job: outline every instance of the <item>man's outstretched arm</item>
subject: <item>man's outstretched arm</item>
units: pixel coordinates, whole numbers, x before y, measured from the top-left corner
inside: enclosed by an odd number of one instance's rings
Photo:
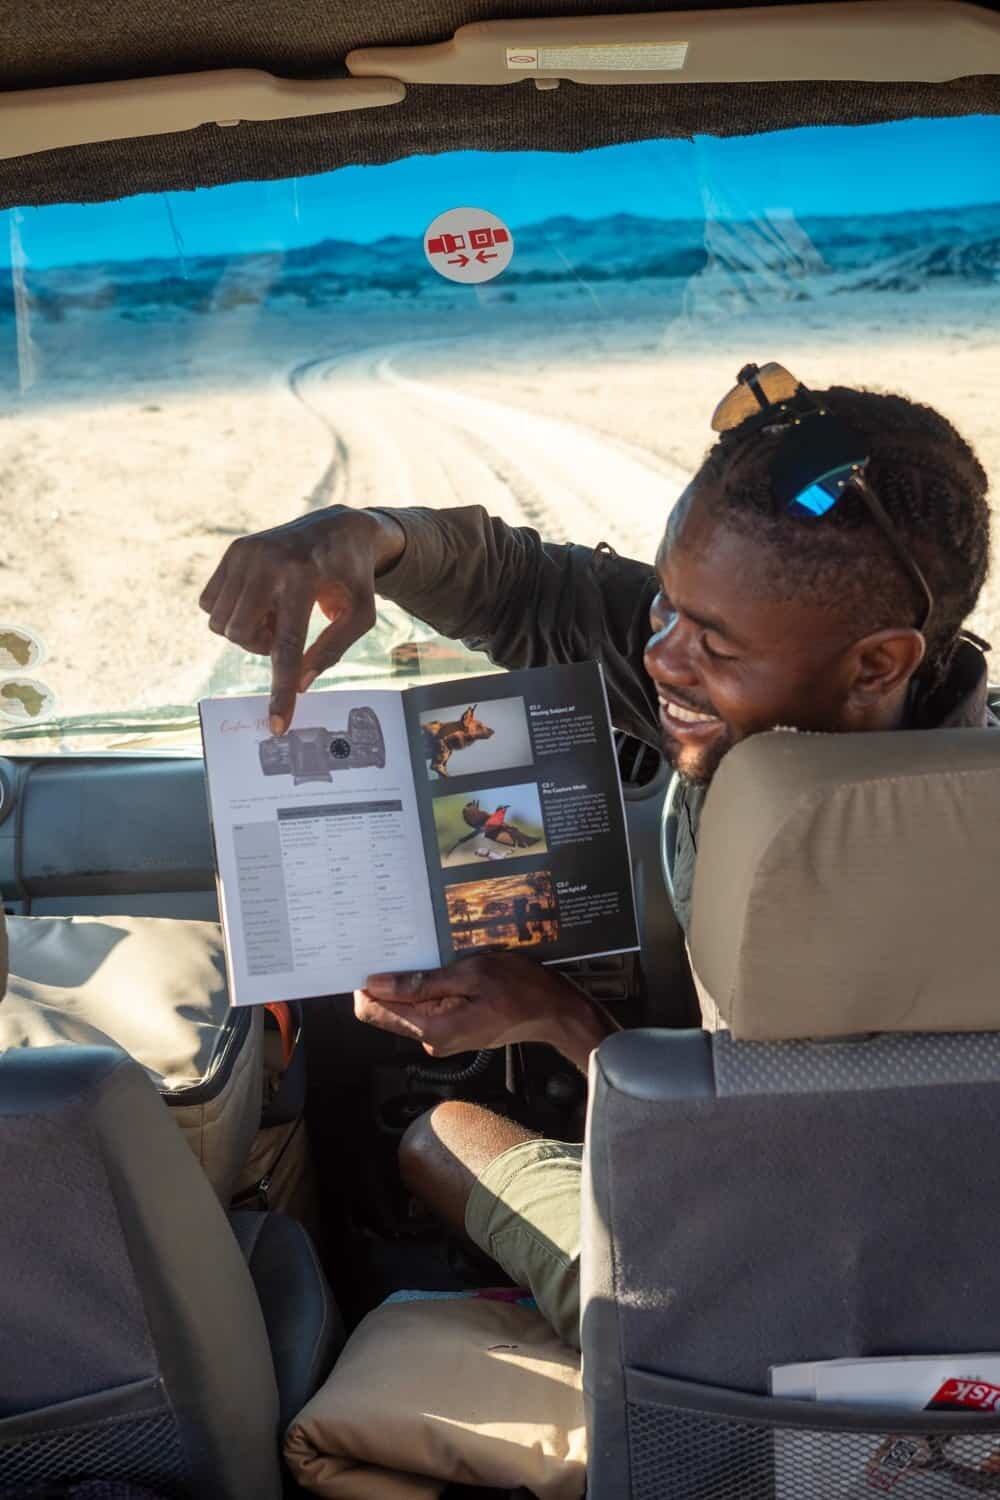
[[[476,506],[447,509],[354,510],[338,506],[236,541],[228,549],[200,599],[213,630],[249,650],[272,659],[272,713],[275,733],[289,727],[296,697],[375,623],[375,593],[395,602],[445,636],[469,642],[503,667],[514,668],[599,658],[604,666],[615,721],[622,728],[656,742],[656,700],[642,667],[642,651],[648,632],[648,609],[656,586],[651,566],[615,557],[605,550],[543,541],[530,528],[513,528]],[[307,652],[304,647],[311,613],[317,603],[330,622]]]

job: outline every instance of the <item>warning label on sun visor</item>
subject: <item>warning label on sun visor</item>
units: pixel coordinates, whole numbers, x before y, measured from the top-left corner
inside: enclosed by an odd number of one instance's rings
[[[636,43],[526,47],[506,48],[506,66],[509,71],[541,71],[555,73],[609,72],[657,72],[682,70],[685,64],[689,43]]]
[[[513,237],[509,228],[500,217],[481,209],[461,206],[437,215],[425,232],[424,241],[425,254],[433,269],[448,280],[466,284],[479,284],[494,279],[510,264],[514,248]]]

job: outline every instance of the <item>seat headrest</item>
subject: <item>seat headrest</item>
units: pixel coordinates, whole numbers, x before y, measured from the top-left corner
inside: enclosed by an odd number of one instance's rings
[[[999,1030],[1000,1008],[996,929],[1000,920],[1000,731],[962,729],[825,736],[778,731],[751,737],[727,754],[712,782],[699,828],[690,942],[693,967],[737,1039],[758,1040],[840,1036],[871,1032]]]

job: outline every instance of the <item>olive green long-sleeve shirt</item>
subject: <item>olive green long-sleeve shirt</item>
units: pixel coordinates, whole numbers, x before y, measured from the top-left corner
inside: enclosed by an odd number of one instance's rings
[[[603,666],[613,721],[619,729],[657,747],[661,739],[656,692],[643,667],[643,652],[650,633],[649,610],[658,586],[653,565],[618,557],[610,548],[546,542],[531,528],[512,527],[477,505],[446,509],[406,508],[387,511],[402,527],[407,543],[400,561],[377,578],[378,594],[393,601],[443,635],[485,652],[493,663],[511,669],[597,659]],[[987,707],[986,659],[971,642],[961,641],[947,679],[932,697],[915,705],[914,727],[982,727],[993,720]],[[670,825],[666,839],[671,875],[671,894],[680,924],[687,930],[696,849],[697,823],[705,789],[675,785],[670,800]]]

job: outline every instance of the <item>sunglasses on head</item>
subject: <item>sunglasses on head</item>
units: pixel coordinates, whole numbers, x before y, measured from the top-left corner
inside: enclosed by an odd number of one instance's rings
[[[762,367],[748,365],[739,373],[736,386],[717,407],[712,420],[712,429],[722,434],[751,421],[761,429],[778,430],[783,434],[772,463],[771,478],[775,496],[789,513],[811,521],[828,515],[848,489],[858,496],[923,599],[919,631],[925,634],[934,608],[934,597],[926,579],[866,477],[869,456],[865,440],[815,399],[811,392],[782,366],[770,363]]]

